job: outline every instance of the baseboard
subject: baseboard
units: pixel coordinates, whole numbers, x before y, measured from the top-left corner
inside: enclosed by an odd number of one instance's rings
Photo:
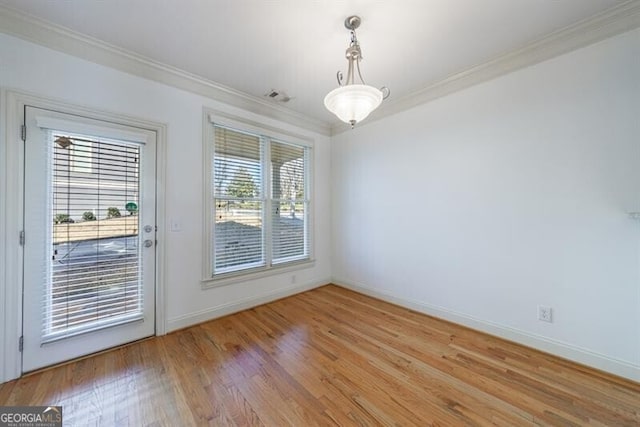
[[[492,322],[490,322],[444,308],[418,301],[410,300],[382,291],[371,289],[361,284],[342,279],[334,278],[332,283],[338,286],[419,312],[452,322],[511,341],[594,368],[635,381],[640,383],[640,366],[616,359],[567,343]]]
[[[256,296],[251,297],[203,310],[186,314],[167,321],[167,332],[174,331],[238,312],[280,299],[310,290],[332,282],[328,277],[326,280],[321,280],[306,284],[301,284],[279,289]]]

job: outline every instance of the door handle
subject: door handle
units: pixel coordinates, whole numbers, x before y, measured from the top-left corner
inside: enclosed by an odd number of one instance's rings
[[[153,246],[153,241],[148,239],[144,241],[144,246],[148,248],[152,246]]]

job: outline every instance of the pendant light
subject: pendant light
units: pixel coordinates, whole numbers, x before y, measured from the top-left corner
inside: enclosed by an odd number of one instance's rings
[[[339,87],[333,90],[326,95],[324,102],[326,108],[344,122],[350,124],[352,128],[359,122],[363,120],[380,105],[382,101],[388,97],[390,93],[389,89],[385,87],[379,89],[365,84],[360,71],[360,62],[362,58],[362,52],[356,36],[355,30],[360,26],[361,20],[359,16],[351,16],[345,19],[344,25],[350,32],[351,40],[346,52],[346,58],[348,62],[347,78],[343,85],[344,77],[342,72],[338,71],[337,76]],[[355,82],[355,73],[356,69],[360,82]]]

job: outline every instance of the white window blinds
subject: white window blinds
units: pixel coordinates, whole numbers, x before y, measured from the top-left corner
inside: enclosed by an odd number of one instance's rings
[[[215,217],[214,232],[214,273],[220,273],[263,266],[265,262],[263,218],[264,210],[262,169],[263,145],[260,137],[223,128],[215,127],[214,183],[214,213]]]
[[[214,125],[214,146],[212,163],[213,173],[213,215],[215,219],[212,225],[212,270],[213,276],[245,270],[264,269],[294,261],[309,259],[309,233],[308,226],[309,190],[308,175],[309,147],[273,140],[267,136],[253,134]]]
[[[138,144],[57,133],[53,130],[50,134],[51,158],[50,182],[51,192],[49,219],[52,229],[51,262],[43,304],[45,312],[43,330],[44,341],[101,328],[108,325],[141,318],[143,302],[139,261],[137,205],[139,200],[139,164],[140,148]]]
[[[307,226],[306,215],[308,208],[306,171],[307,159],[305,147],[271,141],[271,162],[272,206],[273,211],[272,220],[273,263],[280,263],[303,258],[308,255]]]

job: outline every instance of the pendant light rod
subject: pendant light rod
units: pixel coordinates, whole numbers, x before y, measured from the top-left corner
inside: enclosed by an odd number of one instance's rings
[[[348,61],[347,77],[345,85],[355,84],[354,71],[357,69],[361,84],[366,84],[362,77],[359,64],[362,58],[362,54],[355,30],[360,26],[361,20],[358,16],[351,16],[346,18],[344,24],[346,28],[350,30],[351,39],[350,44],[346,50],[345,56]],[[338,82],[341,87],[343,84],[343,77],[340,71],[338,73]]]

